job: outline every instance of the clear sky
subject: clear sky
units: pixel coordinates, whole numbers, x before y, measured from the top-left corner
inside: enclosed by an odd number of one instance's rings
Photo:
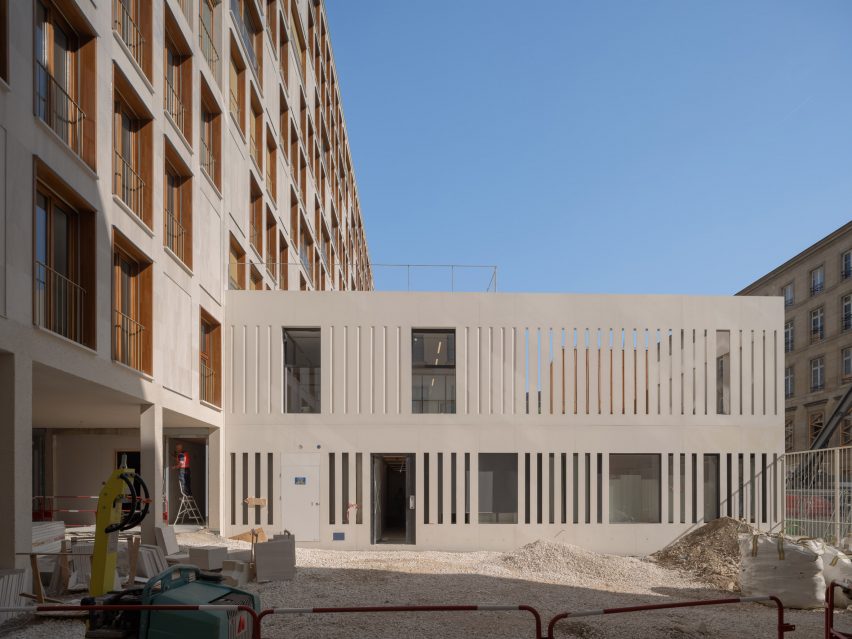
[[[327,0],[330,28],[371,257],[374,262],[497,264],[500,290],[623,293],[731,294],[852,218],[852,3],[847,0],[604,0],[518,1]]]

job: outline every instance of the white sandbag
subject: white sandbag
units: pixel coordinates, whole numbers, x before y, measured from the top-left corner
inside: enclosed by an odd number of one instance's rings
[[[844,553],[840,550],[832,546],[826,544],[823,548],[823,574],[826,585],[830,584],[833,581],[852,581],[852,560]],[[839,587],[835,591],[835,597],[834,602],[835,608],[840,608],[844,609],[849,606],[852,602],[843,592]]]
[[[777,596],[788,608],[810,609],[823,607],[825,599],[825,580],[823,576],[822,544],[814,540],[796,541],[781,536],[764,534],[740,534],[739,539],[741,562],[740,581],[743,594],[750,596]]]

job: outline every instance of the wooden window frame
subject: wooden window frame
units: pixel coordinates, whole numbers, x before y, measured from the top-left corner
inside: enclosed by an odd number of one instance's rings
[[[230,235],[229,250],[229,259],[228,266],[229,270],[228,277],[228,288],[231,290],[245,290],[246,286],[246,253],[233,235]],[[232,282],[236,282],[239,288],[233,289],[231,287]],[[236,273],[232,273],[235,269]],[[232,276],[235,275],[236,279]]]
[[[192,198],[193,188],[191,170],[184,164],[176,150],[166,139],[164,143],[163,222],[163,245],[179,260],[191,270],[193,266],[193,202]],[[170,176],[175,181],[174,192],[174,201],[179,210],[169,212],[167,207]],[[169,239],[174,238],[174,243]]]
[[[193,116],[192,89],[193,85],[192,64],[192,49],[189,43],[185,40],[176,20],[166,2],[165,22],[163,46],[163,70],[164,108],[184,138],[185,142],[192,148],[193,132],[192,126]],[[170,71],[172,76],[172,82],[168,81]],[[174,95],[171,101],[172,91]]]
[[[117,66],[114,66],[114,80],[112,117],[113,151],[112,155],[113,177],[112,193],[151,230],[153,227],[153,198],[152,194],[153,176],[153,119],[142,100],[135,92],[130,83]],[[124,115],[132,125],[127,134],[131,147],[129,154],[125,154],[124,149],[125,130],[124,125]]]
[[[221,160],[222,120],[222,114],[210,89],[202,76],[201,83],[200,100],[201,104],[200,133],[200,140],[201,168],[221,192],[221,180],[222,164]],[[205,146],[208,150],[212,163],[212,172],[209,165],[204,156]]]
[[[246,128],[247,111],[246,106],[246,76],[245,78],[246,65],[239,50],[239,47],[233,37],[231,38],[229,72],[229,85],[228,92],[229,102],[228,109],[237,125],[240,132],[245,141],[247,133]],[[237,86],[235,91],[233,85],[235,82]],[[234,112],[234,105],[237,109],[237,113]]]
[[[115,228],[113,233],[112,320],[112,351],[114,360],[148,375],[153,373],[153,262],[119,232]],[[123,305],[124,299],[122,291],[122,262],[128,263],[130,298],[127,308]],[[125,327],[118,319],[122,316],[133,321],[127,323],[130,328]],[[119,337],[122,332],[127,333],[128,337],[125,344]]]
[[[199,395],[200,401],[221,408],[222,385],[221,364],[221,324],[200,306],[199,327]],[[212,371],[212,380],[208,379]]]

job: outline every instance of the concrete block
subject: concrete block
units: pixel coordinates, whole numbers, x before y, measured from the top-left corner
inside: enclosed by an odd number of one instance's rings
[[[233,560],[245,562],[251,562],[251,549],[228,549],[228,559]]]
[[[295,541],[294,537],[284,538],[255,545],[255,561],[257,578],[258,582],[266,581],[289,580],[295,578]]]
[[[225,584],[232,586],[241,586],[247,583],[250,579],[250,567],[249,563],[237,560],[226,559],[223,562],[221,575]]]
[[[189,549],[189,562],[193,565],[205,570],[217,570],[222,568],[223,562],[228,559],[227,547],[223,546],[203,546],[199,547],[193,547]]]
[[[177,554],[180,550],[174,530],[171,526],[163,526],[159,524],[155,526],[155,537],[157,545],[161,548],[166,556]]]

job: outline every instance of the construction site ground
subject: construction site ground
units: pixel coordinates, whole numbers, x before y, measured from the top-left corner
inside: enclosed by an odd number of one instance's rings
[[[246,588],[260,593],[263,607],[305,607],[358,606],[388,604],[529,604],[539,609],[545,621],[558,612],[732,596],[717,573],[731,572],[731,567],[705,566],[696,574],[674,567],[671,561],[605,555],[552,541],[540,541],[510,553],[486,552],[461,553],[399,550],[347,551],[297,549],[297,575],[294,581],[247,584]],[[263,637],[312,638],[463,638],[521,638],[534,636],[533,618],[525,612],[466,612],[462,613],[429,613],[310,615],[281,615],[264,620]],[[692,638],[737,639],[775,636],[776,610],[759,604],[741,604],[585,618],[558,624],[556,637],[609,638]],[[80,621],[39,620],[0,631],[0,636],[70,638],[84,637],[84,627]],[[793,611],[786,613],[797,628],[790,638],[822,637],[823,611]],[[183,533],[177,537],[182,547],[226,542],[208,532]],[[839,628],[852,627],[852,614],[842,611]],[[246,547],[244,543],[227,540],[228,545]],[[736,588],[736,577],[727,587]]]

